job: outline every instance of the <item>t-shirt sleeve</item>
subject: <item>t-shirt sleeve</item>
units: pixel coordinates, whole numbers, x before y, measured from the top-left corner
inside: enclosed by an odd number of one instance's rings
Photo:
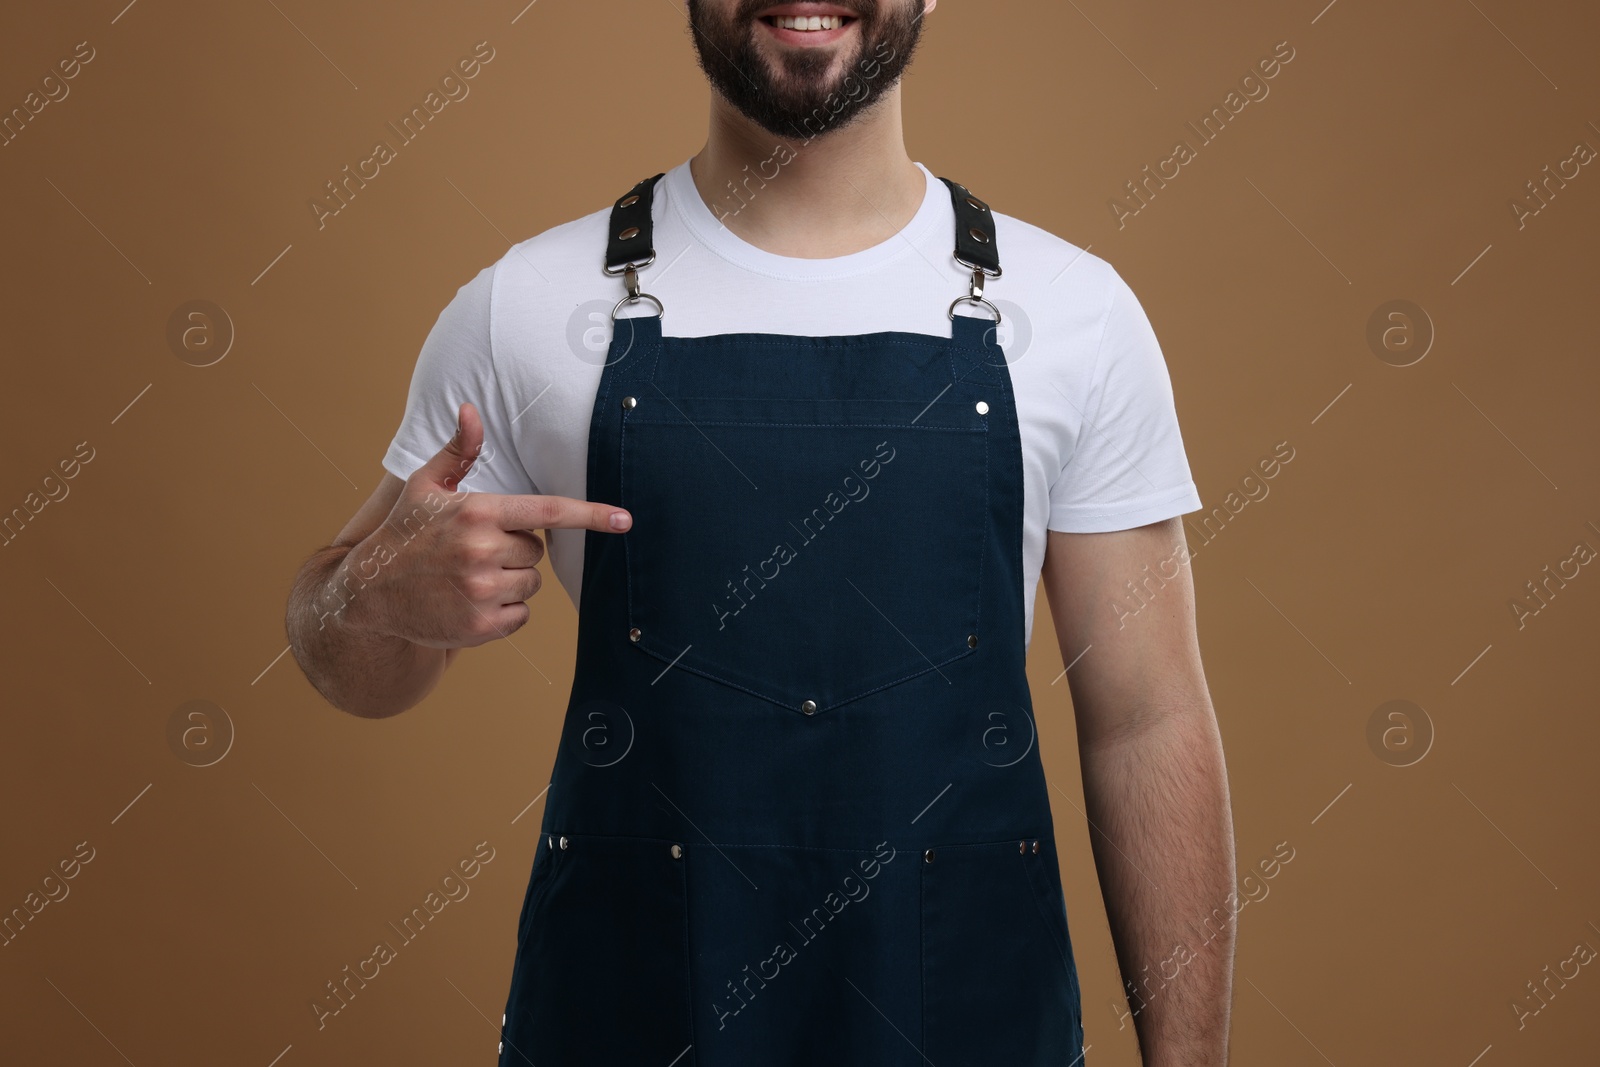
[[[1114,269],[1109,271],[1108,301],[1076,446],[1050,489],[1050,530],[1086,533],[1130,529],[1197,510],[1202,506],[1180,434],[1168,368],[1151,324],[1132,290]]]
[[[495,367],[490,326],[490,311],[495,266],[490,265],[464,284],[441,312],[423,344],[413,370],[404,415],[382,461],[384,469],[403,480],[436,454],[455,433],[459,406],[470,400],[479,411],[484,429],[484,448],[460,487],[468,491],[504,493],[538,493],[514,445],[517,413],[508,410]]]

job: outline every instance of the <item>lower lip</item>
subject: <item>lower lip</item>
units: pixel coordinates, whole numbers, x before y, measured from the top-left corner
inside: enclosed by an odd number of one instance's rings
[[[776,27],[764,20],[759,20],[764,27],[779,41],[786,44],[804,46],[811,46],[831,44],[838,40],[860,20],[851,19],[838,28],[830,30],[802,31]]]

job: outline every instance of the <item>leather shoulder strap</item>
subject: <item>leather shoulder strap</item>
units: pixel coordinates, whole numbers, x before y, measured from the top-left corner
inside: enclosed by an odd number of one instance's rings
[[[606,261],[608,273],[621,273],[628,265],[641,266],[653,260],[652,198],[655,185],[664,176],[663,172],[640,181],[614,204],[610,215]],[[958,260],[992,275],[1000,275],[1000,266],[992,211],[987,204],[973,195],[962,185],[950,179],[940,177],[950,191],[955,217],[955,255]]]
[[[986,203],[972,195],[963,185],[942,176],[941,180],[949,188],[955,215],[955,257],[968,266],[981,268],[995,277],[1001,273],[992,211]]]
[[[620,273],[630,264],[638,268],[654,259],[652,220],[652,193],[657,182],[664,176],[664,171],[641,181],[614,203],[610,216],[606,258],[607,273]]]

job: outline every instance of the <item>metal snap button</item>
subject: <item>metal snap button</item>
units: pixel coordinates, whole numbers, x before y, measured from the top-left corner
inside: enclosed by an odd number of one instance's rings
[[[977,635],[975,634],[969,634],[967,640],[967,644],[969,648],[975,648],[978,642]]]
[[[567,850],[569,846],[569,838],[564,835],[559,838],[559,847],[563,850]]]
[[[619,240],[626,241],[638,236],[640,232],[639,227],[628,227],[620,232],[617,236]]]
[[[814,700],[806,699],[800,706],[800,710],[807,715],[811,715],[815,713],[817,709],[817,705]]]
[[[626,396],[621,400],[621,405],[624,410],[633,410],[637,405],[637,399],[632,396]]]
[[[682,858],[683,854],[683,850],[680,844],[675,843],[671,845],[670,852],[673,859],[677,860]]]
[[[976,241],[981,244],[985,244],[989,243],[990,239],[989,235],[984,231],[976,227],[971,227],[969,231],[970,236]]]
[[[976,403],[975,407],[978,414],[983,415],[987,414],[989,410],[989,406],[986,401],[981,400]]]
[[[925,862],[930,863],[934,861],[934,852],[931,848],[925,851],[924,856]]]
[[[639,201],[639,196],[635,194],[626,197],[618,203],[618,207],[625,208],[631,206]]]
[[[629,639],[633,642],[638,642],[642,635],[642,631],[637,627],[632,627],[628,632]]]

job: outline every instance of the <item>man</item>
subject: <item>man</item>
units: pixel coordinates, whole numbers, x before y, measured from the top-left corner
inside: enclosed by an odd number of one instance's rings
[[[1133,1021],[1147,1067],[1225,1064],[1233,945],[1233,844],[1220,740],[1201,668],[1180,515],[1198,508],[1161,352],[1137,299],[1108,263],[1008,215],[909,159],[901,135],[901,80],[934,0],[848,0],[842,3],[690,0],[692,36],[713,91],[709,135],[700,153],[591,214],[522,242],[460,289],[423,346],[383,483],[332,545],[307,561],[292,590],[287,622],[297,662],[329,702],[358,716],[391,716],[422,701],[460,651],[508,635],[526,623],[547,533],[554,571],[580,611],[575,679],[522,915],[501,1043],[502,1064],[1084,1064],[1080,992],[1024,662],[1041,573],[1069,674],[1095,858]]]

